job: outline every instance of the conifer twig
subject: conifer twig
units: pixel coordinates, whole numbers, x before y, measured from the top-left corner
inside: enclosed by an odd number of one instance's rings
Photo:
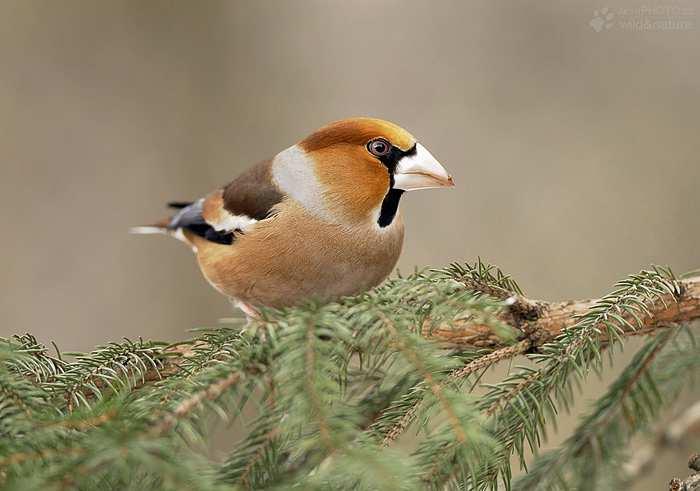
[[[579,316],[587,312],[599,300],[577,300],[562,302],[548,302],[532,300],[518,296],[510,298],[511,309],[502,315],[502,320],[512,326],[521,330],[523,338],[531,338],[539,345],[555,337],[565,330],[576,324]],[[633,335],[646,334],[673,324],[691,321],[700,318],[700,276],[677,281],[680,287],[680,295],[675,300],[672,292],[667,294],[664,302],[658,302],[645,318],[643,325],[625,335]],[[437,340],[466,347],[498,348],[503,347],[503,340],[492,332],[488,326],[471,323],[467,321],[422,328],[422,332]]]
[[[578,489],[582,484],[581,479],[591,483],[591,488],[601,487],[602,483],[596,480],[595,469],[600,469],[599,473],[613,480],[618,468],[610,463],[617,461],[615,455],[625,447],[635,433],[642,431],[665,402],[672,399],[668,383],[662,388],[650,385],[655,375],[654,370],[666,364],[659,357],[660,353],[676,338],[673,331],[667,331],[648,340],[605,393],[581,421],[572,434],[560,447],[540,455],[528,466],[528,471],[513,484],[514,491],[525,491],[537,489],[548,489],[556,483],[562,488]],[[600,455],[600,447],[607,449],[607,453]]]
[[[531,344],[528,349],[534,348],[553,338],[576,323],[578,318],[596,304],[597,299],[548,302],[528,299],[520,296],[514,296],[509,300],[510,308],[501,316],[503,321],[522,332],[521,340],[529,340]],[[624,336],[646,335],[670,325],[700,319],[700,276],[687,279],[677,280],[682,292],[675,300],[669,292],[666,303],[660,302],[649,312],[640,328],[625,332]],[[467,348],[476,347],[495,349],[505,348],[504,354],[514,347],[504,344],[503,339],[494,334],[488,326],[462,321],[451,324],[442,324],[432,327],[424,325],[422,331],[425,335],[433,339]],[[165,378],[180,371],[177,368],[182,359],[192,356],[192,348],[188,345],[178,345],[164,350],[168,355],[158,373],[151,370],[143,376],[146,382]],[[431,320],[426,320],[424,324],[429,324]]]
[[[400,339],[398,332],[391,321],[383,314],[380,315],[384,323],[396,339],[398,347],[406,356],[420,373],[429,389],[444,408],[446,415],[458,441],[463,442],[466,438],[459,422],[459,419],[453,410],[449,402],[443,395],[444,386],[436,382],[431,374],[423,365],[420,359],[412,352],[408,349]],[[397,435],[393,437],[395,439]]]
[[[207,491],[232,488],[291,487],[348,489],[385,482],[385,489],[424,487],[495,488],[500,480],[507,488],[512,478],[511,458],[516,454],[524,466],[526,448],[540,448],[548,424],[573,403],[575,389],[591,371],[603,369],[601,353],[633,335],[654,333],[610,391],[596,403],[594,413],[567,444],[530,468],[530,483],[539,488],[558,479],[590,482],[611,477],[604,472],[611,462],[618,471],[629,437],[654,422],[667,394],[676,397],[676,386],[697,375],[700,357],[690,329],[673,328],[700,318],[700,277],[677,279],[670,270],[655,268],[622,279],[608,295],[596,300],[545,302],[527,298],[510,277],[482,262],[396,278],[365,294],[325,305],[315,303],[268,313],[257,324],[267,335],[225,326],[206,330],[178,346],[152,341],[110,343],[89,353],[52,357],[31,335],[0,339],[0,379],[7,397],[0,397],[0,487],[66,488],[193,489]],[[227,421],[245,425],[245,408],[270,399],[223,466],[202,458],[191,443],[208,439],[207,416],[215,412]],[[489,367],[522,354],[532,363],[512,371],[477,399],[469,393]],[[423,418],[416,449],[403,459],[401,449],[385,449],[418,418]],[[656,353],[672,337],[673,357]],[[674,490],[691,489],[689,481],[673,480]],[[688,346],[677,339],[676,332],[688,333]]]
[[[241,377],[241,372],[232,372],[226,377],[216,382],[190,397],[181,402],[172,412],[165,415],[154,425],[151,431],[153,435],[161,435],[167,432],[177,424],[178,420],[186,416],[190,413],[206,400],[215,400],[226,390],[237,383]]]
[[[514,345],[505,347],[494,351],[473,360],[464,366],[453,371],[449,376],[447,382],[453,382],[467,377],[473,373],[490,367],[503,360],[512,358],[518,355],[525,353],[531,346],[531,341],[526,339]],[[390,445],[406,430],[415,419],[422,401],[422,398],[415,403],[393,427],[388,430],[381,444],[385,447]]]
[[[670,271],[656,268],[652,271],[643,271],[617,283],[614,291],[595,301],[585,314],[575,315],[571,326],[561,331],[559,336],[545,343],[531,357],[540,365],[537,369],[526,367],[490,389],[480,402],[486,417],[493,418],[494,430],[503,448],[498,458],[486,464],[475,480],[485,485],[498,479],[499,475],[505,479],[510,479],[511,472],[509,462],[512,451],[517,452],[524,467],[524,444],[533,449],[539,447],[544,434],[546,415],[557,414],[557,404],[569,405],[572,397],[572,383],[578,383],[590,369],[601,367],[600,351],[606,344],[620,342],[627,332],[643,330],[657,325],[661,316],[667,311],[680,312],[681,308],[672,306],[675,302],[686,301],[687,287],[675,278]]]
[[[700,454],[692,454],[688,462],[688,467],[695,472],[683,480],[676,478],[672,479],[669,484],[669,491],[696,491],[700,490]]]

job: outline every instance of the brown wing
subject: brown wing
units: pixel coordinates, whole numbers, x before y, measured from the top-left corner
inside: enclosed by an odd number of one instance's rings
[[[256,164],[222,189],[223,208],[233,215],[244,216],[257,220],[262,220],[269,216],[272,207],[282,201],[284,195],[272,181],[271,159]]]
[[[273,206],[282,201],[284,196],[272,181],[271,160],[256,164],[226,186],[211,193],[207,197],[189,205],[185,203],[176,203],[183,209],[170,220],[167,229],[186,229],[210,241],[230,245],[234,239],[233,233],[237,231],[243,232],[254,223],[268,217]]]
[[[231,232],[235,230],[243,231],[254,222],[268,218],[273,206],[282,201],[284,197],[272,180],[271,167],[271,161],[267,160],[259,163],[249,169],[223,188],[215,191],[206,197],[202,204],[202,215],[205,221],[212,225],[216,230]]]

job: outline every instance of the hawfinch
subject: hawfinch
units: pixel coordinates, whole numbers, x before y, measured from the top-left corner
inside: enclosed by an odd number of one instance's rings
[[[268,160],[256,164],[225,186],[192,203],[169,203],[178,213],[152,226],[133,229],[137,233],[166,233],[191,245],[204,276],[214,288],[231,299],[249,316],[257,316],[257,307],[265,306],[277,308],[297,304],[307,299],[328,301],[368,290],[383,281],[395,267],[402,248],[404,226],[398,210],[399,202],[405,191],[454,186],[453,179],[433,156],[405,130],[391,122],[369,118],[351,118],[329,124]]]

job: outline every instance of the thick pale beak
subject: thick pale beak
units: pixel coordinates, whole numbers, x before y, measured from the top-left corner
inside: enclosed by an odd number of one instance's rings
[[[394,173],[394,188],[407,191],[421,189],[444,187],[454,187],[454,181],[444,168],[430,153],[425,147],[418,143],[416,143],[416,153],[404,157],[400,159]]]

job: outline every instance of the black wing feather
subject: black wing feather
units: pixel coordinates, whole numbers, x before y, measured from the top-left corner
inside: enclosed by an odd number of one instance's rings
[[[220,232],[216,230],[208,223],[204,219],[202,215],[202,207],[203,199],[198,200],[198,201],[184,207],[172,218],[167,227],[169,230],[186,229],[205,239],[219,244],[230,245],[233,243],[234,235],[230,232]]]
[[[193,202],[189,202],[171,201],[173,202],[168,202],[167,205],[169,208],[180,209],[185,208],[193,204]]]

